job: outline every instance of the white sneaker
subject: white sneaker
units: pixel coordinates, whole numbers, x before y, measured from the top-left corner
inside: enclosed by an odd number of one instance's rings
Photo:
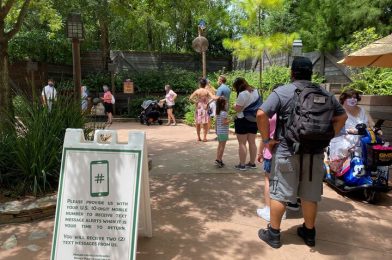
[[[258,208],[256,212],[259,217],[262,218],[268,222],[270,222],[270,209],[269,207],[265,207],[263,208]]]
[[[270,209],[269,207],[265,207],[260,209],[259,210],[258,208],[256,212],[259,217],[262,218],[268,222],[270,222]],[[286,213],[285,211],[282,217],[282,220],[285,220],[286,218]]]

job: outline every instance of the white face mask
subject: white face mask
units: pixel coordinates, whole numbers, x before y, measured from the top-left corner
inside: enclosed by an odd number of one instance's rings
[[[357,99],[355,98],[350,98],[346,99],[346,102],[347,106],[353,107],[357,105]]]

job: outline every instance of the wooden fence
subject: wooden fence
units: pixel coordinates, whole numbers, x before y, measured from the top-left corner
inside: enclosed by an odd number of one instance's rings
[[[112,51],[111,51],[110,57],[116,68],[121,71],[135,71],[158,70],[166,66],[170,66],[172,67],[195,71],[201,71],[201,55],[197,54],[192,55],[188,54],[163,53],[149,52]],[[83,54],[81,61],[82,65],[82,73],[98,72],[103,70],[103,64],[100,52],[88,52]],[[207,72],[213,72],[220,71],[223,67],[227,70],[232,70],[232,60],[231,56],[210,57],[207,52]]]
[[[349,70],[344,66],[337,63],[344,56],[340,53],[323,53],[316,51],[314,52],[304,53],[303,56],[308,57],[312,61],[314,68],[314,72],[325,77],[327,83],[329,83],[330,91],[334,92],[338,92],[342,86],[349,84],[351,82]],[[264,70],[271,66],[290,66],[293,58],[291,57],[289,53],[283,53],[276,55],[269,55],[266,51],[263,56],[262,68]],[[234,60],[233,65],[233,69],[238,70],[238,69],[253,70],[260,71],[260,64],[259,59],[255,58],[256,59],[250,59],[243,61]]]

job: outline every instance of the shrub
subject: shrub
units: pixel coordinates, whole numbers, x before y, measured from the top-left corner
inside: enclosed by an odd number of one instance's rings
[[[123,92],[123,81],[128,78],[134,82],[135,89],[135,93],[142,93],[148,96],[155,93],[163,91],[166,84],[171,85],[174,90],[179,93],[192,93],[197,87],[197,82],[199,77],[197,72],[195,72],[177,68],[166,67],[159,70],[142,71],[138,72],[134,71],[122,72],[115,75],[115,82],[116,92]],[[83,84],[88,86],[90,92],[102,92],[102,85],[111,85],[111,77],[109,73],[95,73],[89,75],[83,79]]]
[[[358,90],[364,94],[371,95],[392,95],[392,69],[386,68],[382,69],[380,68],[365,68],[360,71],[352,76],[353,82],[347,88],[352,88]]]
[[[3,126],[0,142],[0,168],[2,185],[15,188],[19,193],[30,192],[35,194],[42,193],[56,188],[58,182],[64,136],[66,128],[85,128],[86,122],[86,118],[80,111],[80,104],[71,97],[61,97],[53,104],[52,111],[42,107],[39,101],[30,102],[26,97],[17,97],[14,102],[15,119],[10,117],[7,121],[11,127],[7,128]]]

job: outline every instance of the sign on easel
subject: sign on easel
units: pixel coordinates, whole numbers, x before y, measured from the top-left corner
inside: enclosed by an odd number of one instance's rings
[[[135,259],[138,234],[151,237],[152,233],[148,175],[148,166],[145,136],[144,132],[129,132],[129,139],[127,144],[118,144],[116,131],[99,130],[95,132],[94,142],[84,141],[83,131],[79,129],[67,129],[64,144],[59,186],[51,259],[55,260],[66,259],[102,260]]]

